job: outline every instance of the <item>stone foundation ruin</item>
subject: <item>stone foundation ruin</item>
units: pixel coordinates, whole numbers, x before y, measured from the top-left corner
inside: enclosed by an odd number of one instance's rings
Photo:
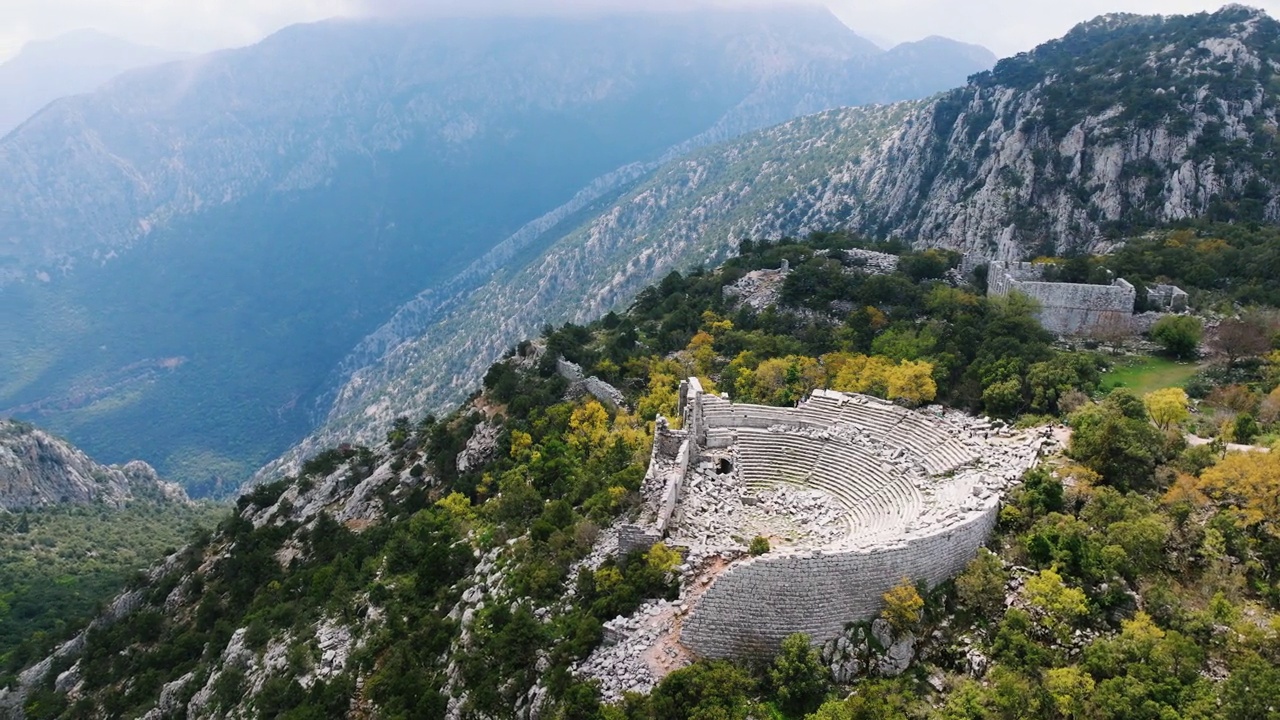
[[[817,644],[839,636],[847,623],[871,619],[881,610],[883,593],[906,578],[936,585],[963,569],[986,539],[996,522],[1001,493],[1035,462],[1044,439],[1039,433],[1015,434],[984,421],[934,407],[918,413],[872,397],[819,390],[793,409],[734,403],[703,391],[696,377],[681,384],[680,401],[683,429],[673,430],[660,420],[644,490],[646,503],[640,519],[619,529],[619,549],[625,552],[662,541],[687,553],[685,611],[673,626],[682,647],[703,658],[771,653],[788,634],[805,631]],[[747,557],[747,547],[755,536],[768,538],[772,550],[758,557]]]
[[[1136,296],[1135,286],[1118,277],[1109,285],[1051,282],[1041,281],[1043,267],[1034,263],[994,261],[990,264],[988,278],[988,296],[1005,296],[1014,290],[1035,299],[1040,305],[1039,318],[1045,329],[1060,335],[1084,334],[1098,327],[1128,323],[1134,312]]]
[[[988,296],[1004,296],[1015,290],[1034,299],[1040,304],[1039,319],[1045,329],[1059,335],[1082,335],[1114,329],[1135,333],[1147,330],[1154,321],[1153,313],[1134,317],[1137,293],[1132,283],[1118,277],[1109,285],[1055,282],[1042,280],[1045,266],[1036,263],[992,261],[989,266],[988,279]],[[1188,310],[1188,294],[1174,285],[1154,285],[1146,288],[1148,304],[1162,312],[1180,313]]]

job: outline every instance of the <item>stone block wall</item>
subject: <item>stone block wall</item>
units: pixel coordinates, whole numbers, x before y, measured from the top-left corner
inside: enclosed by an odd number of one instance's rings
[[[706,437],[706,429],[703,417],[703,400],[706,395],[698,378],[694,377],[688,377],[679,384],[679,410],[686,430],[690,432],[695,442],[701,445],[705,443]]]
[[[643,525],[631,524],[624,524],[619,526],[618,537],[619,555],[625,555],[637,550],[647,550],[657,543],[663,540],[662,534],[652,527]]]
[[[557,373],[570,382],[570,394],[588,393],[606,406],[617,409],[625,407],[625,399],[621,392],[608,383],[595,376],[586,377],[580,365],[562,358],[557,358]]]
[[[897,268],[900,258],[895,255],[856,248],[844,250],[846,256],[852,260],[861,262],[864,271],[871,274],[888,274],[894,272]]]
[[[1136,298],[1136,289],[1124,279],[1117,279],[1110,285],[1042,282],[1037,279],[1040,275],[1037,267],[1029,263],[1014,263],[992,262],[988,279],[988,296],[1003,296],[1013,291],[1018,291],[1038,301],[1041,306],[1039,317],[1042,325],[1049,331],[1062,335],[1082,334],[1104,325],[1122,322],[1133,314]]]
[[[840,635],[846,623],[873,619],[883,607],[882,594],[906,578],[925,581],[932,587],[962,571],[995,527],[999,504],[993,500],[989,506],[959,524],[926,536],[905,539],[893,547],[837,553],[811,552],[778,556],[763,556],[739,562],[714,581],[684,624],[680,641],[699,656],[713,658],[750,656],[773,653],[787,635],[804,631],[816,645]]]
[[[1184,312],[1188,309],[1189,295],[1179,287],[1171,285],[1159,284],[1147,287],[1148,295],[1148,304],[1162,310],[1175,313]]]

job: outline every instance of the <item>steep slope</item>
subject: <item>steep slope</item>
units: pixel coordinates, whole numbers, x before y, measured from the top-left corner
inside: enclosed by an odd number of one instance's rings
[[[861,100],[863,89],[828,83],[820,67],[843,68],[882,54],[824,11],[791,9],[415,22],[339,21],[287,29],[256,46],[127,74],[92,95],[58,101],[0,143],[0,223],[0,270],[10,281],[0,289],[7,312],[0,322],[0,410],[51,427],[109,461],[142,456],[198,493],[229,489],[313,428],[312,409],[334,367],[405,302],[455,276],[516,230],[580,196],[585,203],[614,198],[649,162],[813,109]]]
[[[375,362],[354,372],[342,386],[320,430],[268,469],[264,476],[292,466],[306,456],[341,439],[377,440],[395,417],[446,408],[471,391],[480,372],[519,339],[536,333],[544,323],[586,322],[627,303],[641,289],[677,269],[724,258],[736,245],[735,229],[749,225],[796,188],[823,182],[834,163],[863,153],[895,129],[916,105],[907,103],[892,106],[830,111],[749,136],[729,146],[711,148],[665,165],[620,199],[554,243],[543,253],[503,267],[487,268],[487,282],[475,289],[424,298],[424,309],[408,327],[387,329],[387,335],[400,338]]]
[[[46,40],[27,43],[18,54],[0,65],[0,138],[7,134],[42,108],[58,98],[90,92],[111,78],[129,70],[181,59],[185,54],[139,45],[91,30],[79,30]]]
[[[0,510],[21,510],[72,504],[98,504],[118,508],[128,501],[141,499],[185,502],[187,497],[179,486],[162,481],[150,466],[136,460],[121,466],[106,467],[93,461],[84,452],[64,441],[28,424],[10,420],[0,420]]]
[[[343,385],[321,431],[265,474],[289,465],[314,448],[347,436],[378,438],[392,417],[447,406],[474,386],[475,371],[542,322],[583,321],[628,303],[637,289],[671,271],[723,257],[740,237],[779,237],[835,227],[1005,259],[1069,249],[1103,249],[1126,232],[1189,218],[1278,220],[1275,73],[1280,67],[1280,24],[1263,13],[1235,6],[1213,14],[1167,17],[1107,16],[1080,26],[1064,37],[975,76],[970,84],[925,103],[828,112],[796,121],[673,161],[651,174],[637,188],[564,229],[543,256],[499,272],[475,294],[436,299],[416,338],[408,333]]]
[[[1278,608],[1274,477],[1280,454],[1229,455],[1168,444],[1138,398],[1125,389],[1076,411],[1071,463],[1058,455],[1045,427],[1024,429],[929,407],[1003,455],[1021,447],[1051,462],[991,494],[983,485],[945,489],[979,469],[967,464],[941,484],[916,475],[900,502],[940,500],[988,512],[1001,501],[1000,522],[957,581],[932,587],[908,577],[886,595],[884,616],[849,624],[818,650],[805,637],[784,641],[774,665],[761,653],[732,664],[698,662],[684,642],[716,588],[755,562],[810,567],[797,536],[832,528],[822,497],[783,489],[816,459],[774,446],[777,486],[742,485],[745,457],[722,448],[695,452],[688,475],[671,456],[684,433],[658,432],[657,414],[676,419],[679,377],[695,369],[739,398],[786,408],[817,386],[858,387],[907,402],[980,403],[986,410],[1064,412],[1069,398],[1099,389],[1104,355],[1057,350],[1027,304],[988,298],[952,277],[938,253],[903,253],[897,270],[868,274],[849,252],[858,239],[835,232],[800,242],[750,244],[716,271],[666,278],[620,315],[551,331],[488,369],[483,391],[444,417],[398,422],[378,448],[339,447],[311,458],[300,474],[247,492],[215,531],[170,555],[121,593],[88,628],[52,651],[2,668],[0,714],[15,718],[445,718],[597,718],[804,717],[828,700],[819,717],[929,718],[1082,716],[1122,720],[1141,707],[1153,717],[1266,718],[1280,685],[1275,638]],[[855,421],[821,437],[864,448],[872,465],[902,462],[903,452],[870,439],[922,442],[929,428],[865,399],[820,411],[809,399],[807,423],[837,417]],[[688,477],[673,533],[655,545],[631,523],[656,510],[676,477]],[[786,605],[805,594],[779,580],[748,599],[763,632],[777,633]],[[899,570],[870,552],[853,568],[814,568],[811,586]],[[778,305],[758,312],[729,288],[757,287],[765,276],[779,280]],[[893,389],[892,373],[917,371],[950,380]],[[561,353],[598,377],[596,383],[569,382]],[[1242,267],[1217,239],[1204,245],[1225,270]],[[728,639],[747,652],[768,648],[746,627]],[[920,359],[898,362],[875,351],[909,345]],[[756,422],[786,414],[739,406],[733,414]],[[1153,253],[1171,261],[1198,250],[1198,241]],[[1265,365],[1219,381],[1261,383]],[[1272,232],[1259,234],[1258,250],[1273,256],[1280,243]],[[850,299],[876,309],[846,314]],[[1221,274],[1233,286],[1246,279],[1233,270]],[[950,545],[946,561],[970,561]]]
[[[1276,202],[1280,165],[1275,159],[1277,120],[1276,72],[1280,69],[1280,23],[1259,11],[1230,5],[1217,13],[1174,17],[1105,16],[1079,26],[1062,39],[1004,61],[962,90],[944,97],[862,164],[853,185],[863,198],[862,209],[850,218],[851,225],[876,235],[895,235],[990,256],[1012,257],[1041,249],[1065,250],[1104,247],[1109,237],[1157,224],[1202,217],[1269,222],[1280,220],[1280,205]],[[811,214],[781,219],[773,227],[821,222],[827,206],[854,189],[837,185],[811,197]]]

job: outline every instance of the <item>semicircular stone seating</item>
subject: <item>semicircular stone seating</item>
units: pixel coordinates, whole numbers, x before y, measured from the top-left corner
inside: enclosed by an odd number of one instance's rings
[[[802,434],[743,428],[738,431],[738,467],[747,488],[764,489],[777,484],[788,484],[820,491],[830,496],[847,510],[848,542],[859,544],[897,535],[921,514],[923,501],[909,474],[899,467],[893,467],[863,447],[835,439],[816,439]]]
[[[938,476],[953,472],[977,459],[978,450],[965,443],[958,430],[947,423],[872,397],[819,390],[793,409],[734,403],[714,396],[704,396],[702,419],[711,435],[723,438],[727,432],[736,436],[739,472],[746,486],[762,490],[779,483],[817,490],[830,496],[848,510],[848,544],[861,545],[898,538],[929,509],[918,487],[923,475]],[[880,457],[874,448],[887,449],[891,462]],[[814,431],[832,430],[815,437]]]

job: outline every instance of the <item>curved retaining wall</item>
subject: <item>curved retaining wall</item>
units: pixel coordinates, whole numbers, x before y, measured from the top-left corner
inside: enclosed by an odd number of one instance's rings
[[[732,567],[712,583],[684,624],[680,641],[699,656],[711,658],[750,656],[773,653],[785,637],[796,632],[807,633],[816,645],[839,635],[847,623],[871,619],[882,609],[884,593],[906,577],[935,586],[964,570],[995,526],[1000,505],[995,502],[962,524],[883,548],[833,553],[811,552],[749,559]]]

